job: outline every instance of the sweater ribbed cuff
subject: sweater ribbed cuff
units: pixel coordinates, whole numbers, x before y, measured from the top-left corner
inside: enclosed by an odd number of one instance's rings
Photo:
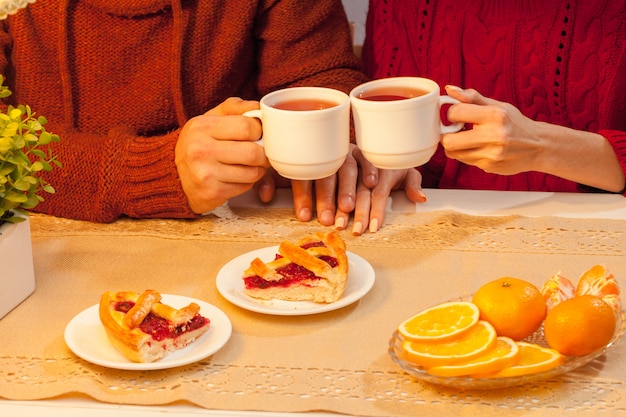
[[[140,137],[132,135],[127,141],[128,145],[122,173],[124,177],[121,183],[124,187],[128,187],[126,191],[122,190],[121,194],[127,196],[122,203],[122,212],[128,216],[140,218],[193,218],[198,216],[190,208],[183,190],[174,161],[174,154],[178,131],[162,136]],[[120,143],[124,142],[116,138],[115,142]],[[129,134],[125,132],[117,132],[117,134]]]
[[[600,130],[598,133],[606,138],[609,142],[613,148],[616,154],[625,177],[626,177],[626,132],[622,131],[612,130]],[[626,188],[619,193],[626,196]]]

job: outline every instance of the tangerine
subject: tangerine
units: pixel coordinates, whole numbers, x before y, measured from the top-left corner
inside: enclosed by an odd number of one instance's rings
[[[564,300],[574,297],[576,294],[576,287],[572,281],[562,275],[558,272],[545,282],[541,288],[541,292],[549,310]]]
[[[576,295],[595,295],[601,298],[608,295],[619,295],[620,291],[618,283],[613,274],[603,265],[595,265],[583,273],[578,282],[576,290]]]
[[[484,284],[473,296],[472,301],[480,309],[480,319],[487,321],[493,325],[498,335],[508,337],[516,341],[526,338],[532,334],[539,328],[547,313],[546,303],[539,289],[531,283],[521,279],[510,277],[503,277]]]
[[[595,265],[583,273],[578,282],[576,289],[576,295],[595,295],[600,297],[612,307],[617,318],[621,313],[620,287],[614,275],[603,265]]]
[[[544,325],[544,332],[547,343],[552,348],[565,355],[574,356],[580,356],[588,354],[601,348],[610,342],[616,330],[616,318],[612,307],[601,298],[594,295],[580,295],[560,303],[548,312]]]

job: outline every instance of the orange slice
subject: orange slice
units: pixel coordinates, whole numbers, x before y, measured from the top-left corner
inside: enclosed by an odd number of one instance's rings
[[[446,377],[453,377],[496,372],[513,365],[517,362],[520,350],[517,344],[511,339],[507,337],[498,337],[495,347],[486,351],[482,354],[468,361],[453,365],[444,365],[432,367],[426,370],[429,374]]]
[[[509,377],[518,376],[542,372],[552,369],[563,364],[564,358],[560,353],[553,349],[543,347],[539,345],[525,342],[517,342],[519,349],[519,354],[517,363],[492,374],[483,374],[478,376],[485,377]]]
[[[407,360],[427,368],[437,366],[458,364],[459,363],[468,361],[480,355],[487,350],[492,348],[496,345],[497,338],[495,330],[488,322],[480,320],[473,326],[466,330],[457,337],[452,339],[435,342],[405,340],[402,345],[402,349]]]
[[[442,341],[446,339],[455,337],[476,324],[478,322],[480,313],[477,306],[472,303],[459,301],[460,302],[448,302],[426,309],[401,323],[398,330],[405,339],[419,341]]]

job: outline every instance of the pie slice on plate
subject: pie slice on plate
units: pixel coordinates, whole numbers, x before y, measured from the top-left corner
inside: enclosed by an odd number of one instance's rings
[[[244,292],[251,297],[264,300],[275,299],[290,301],[311,301],[319,303],[331,303],[340,299],[345,291],[348,274],[348,262],[345,243],[336,231],[326,233],[319,232],[305,237],[295,243],[284,241],[279,247],[275,259],[267,262],[257,258],[252,261],[249,268],[242,274],[245,285]]]
[[[151,289],[142,293],[130,292],[105,292],[101,298],[99,308],[99,316],[110,342],[129,359],[135,362],[153,362],[165,357],[168,353],[182,348],[190,344],[207,331],[210,325],[210,320],[199,314],[200,307],[194,302],[181,309],[176,309],[168,305],[161,303],[161,294]]]

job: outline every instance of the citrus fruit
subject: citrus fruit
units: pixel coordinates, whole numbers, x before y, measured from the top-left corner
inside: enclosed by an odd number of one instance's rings
[[[616,326],[616,319],[612,308],[598,296],[590,295],[581,295],[562,302],[549,311],[544,323],[544,332],[546,340],[549,346],[565,355],[576,356],[586,355],[606,345],[612,339]]]
[[[613,311],[617,321],[621,315],[622,308],[621,303],[621,299],[619,295],[606,295],[601,299],[604,301],[608,304],[610,305],[613,310]]]
[[[444,340],[450,337],[454,337],[477,323],[479,319],[479,311],[476,305],[469,302],[446,302],[427,309],[406,320],[398,326],[398,331],[402,334],[405,339],[423,341]]]
[[[578,282],[576,290],[576,295],[595,295],[601,298],[608,295],[619,295],[620,291],[617,281],[613,275],[602,265],[595,265],[585,272],[583,273]]]
[[[567,278],[563,276],[558,272],[543,284],[541,291],[548,309],[552,308],[564,300],[574,297],[576,294],[576,286]]]
[[[578,282],[576,289],[576,295],[595,295],[602,298],[606,302],[613,308],[616,317],[620,316],[621,310],[620,288],[617,281],[612,273],[603,265],[595,265],[583,273]]]
[[[543,347],[539,345],[520,341],[516,342],[519,348],[519,354],[516,363],[497,372],[489,374],[482,374],[481,377],[510,377],[542,372],[552,369],[563,364],[564,360],[563,356],[557,351],[553,349]]]
[[[504,368],[516,364],[519,353],[519,348],[515,341],[506,337],[498,337],[495,346],[474,358],[466,362],[462,362],[458,364],[435,366],[426,370],[429,374],[446,377],[453,377],[470,375],[480,373],[489,373],[498,371]]]
[[[472,301],[480,309],[480,319],[491,323],[499,336],[509,337],[515,340],[520,340],[527,337],[537,330],[546,316],[547,308],[541,292],[531,283],[517,278],[503,277],[484,284],[473,296]]]
[[[494,328],[487,322],[479,320],[476,324],[466,330],[456,337],[437,342],[432,342],[405,340],[402,345],[402,349],[407,360],[427,368],[443,365],[450,365],[469,360],[479,355],[492,347],[496,344],[497,337]]]

